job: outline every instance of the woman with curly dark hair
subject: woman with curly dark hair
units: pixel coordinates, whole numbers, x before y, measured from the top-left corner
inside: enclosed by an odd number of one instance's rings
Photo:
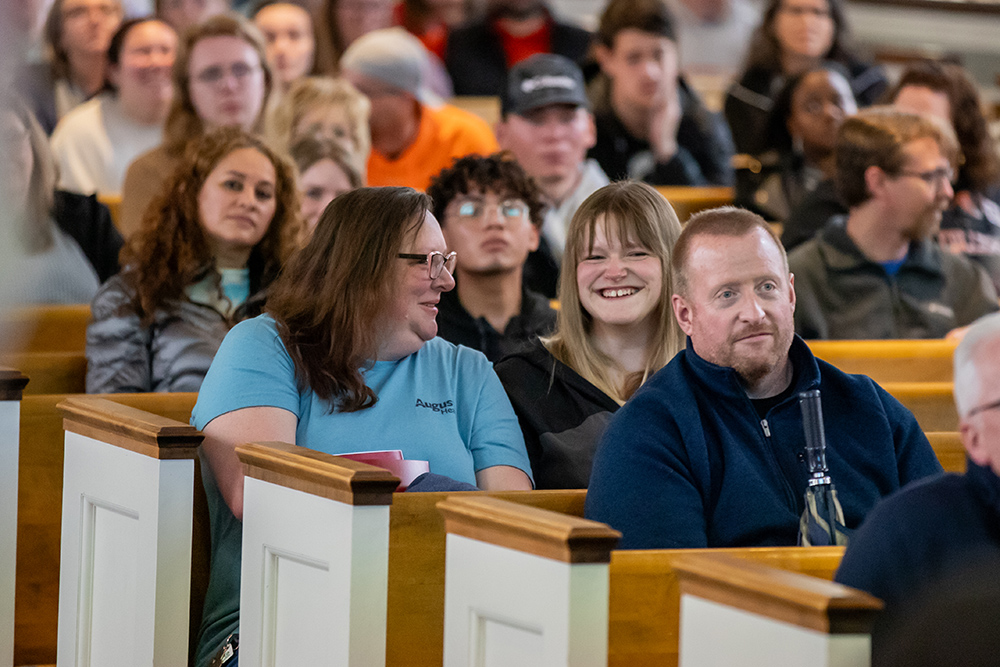
[[[875,103],[889,86],[881,68],[863,60],[851,41],[842,0],[769,0],[764,12],[762,22],[754,34],[749,49],[746,67],[738,82],[729,89],[725,104],[725,116],[730,126],[737,151],[755,155],[769,148],[762,141],[767,120],[777,94],[783,87],[787,78],[826,60],[838,62],[848,70],[853,94],[860,108]]]
[[[141,230],[131,238],[122,253],[123,272],[105,284],[92,302],[93,319],[87,331],[87,390],[91,393],[169,391],[197,391],[223,338],[234,323],[261,310],[263,292],[293,248],[299,232],[298,197],[293,167],[258,139],[237,128],[224,128],[207,134],[193,142],[159,198],[148,208]]]
[[[938,240],[942,247],[955,254],[964,254],[977,261],[987,270],[995,286],[1000,290],[1000,156],[990,134],[976,85],[958,64],[924,61],[908,66],[891,95],[894,106],[907,111],[938,117],[952,125],[959,143],[961,152],[959,168],[954,186],[955,195],[951,207],[943,213]]]

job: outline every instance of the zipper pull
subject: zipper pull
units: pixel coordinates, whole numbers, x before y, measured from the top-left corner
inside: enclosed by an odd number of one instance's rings
[[[768,423],[766,419],[762,419],[761,421],[761,425],[763,430],[766,437],[771,437],[771,433],[770,432]]]

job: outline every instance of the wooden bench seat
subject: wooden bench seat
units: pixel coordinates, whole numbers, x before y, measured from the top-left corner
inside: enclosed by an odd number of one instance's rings
[[[881,384],[901,382],[950,382],[952,378],[952,362],[956,341],[941,339],[923,340],[815,340],[807,342],[814,355],[832,364],[844,372],[868,375]]]

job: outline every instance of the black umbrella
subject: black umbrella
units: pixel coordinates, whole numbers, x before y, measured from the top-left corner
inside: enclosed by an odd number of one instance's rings
[[[802,546],[821,546],[846,545],[850,532],[844,525],[843,511],[827,467],[825,454],[826,448],[825,433],[823,425],[820,390],[810,390],[799,394],[799,401],[802,412],[806,443],[806,452],[809,469],[809,477],[805,494],[805,509],[801,517],[798,542]]]

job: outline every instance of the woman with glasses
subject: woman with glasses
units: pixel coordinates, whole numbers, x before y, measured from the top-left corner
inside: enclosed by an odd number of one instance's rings
[[[92,319],[87,331],[87,389],[89,393],[197,391],[223,338],[236,321],[260,313],[264,292],[299,239],[298,198],[293,167],[258,139],[238,128],[224,128],[207,133],[195,141],[160,195],[148,209],[141,229],[130,239],[122,254],[123,271],[105,284],[91,303]]]
[[[124,182],[119,225],[126,239],[138,229],[150,203],[161,191],[163,184],[179,163],[186,143],[209,130],[222,127],[238,127],[249,132],[260,132],[273,84],[272,74],[267,64],[263,39],[252,24],[232,13],[212,17],[188,31],[183,38],[173,67],[174,97],[165,123],[163,144],[140,156],[128,168]]]
[[[682,229],[671,205],[650,186],[634,182],[615,182],[596,191],[577,209],[568,229],[559,288],[560,305],[555,333],[525,351],[505,358],[495,368],[510,398],[521,425],[537,488],[587,488],[595,449],[612,415],[650,376],[666,364],[682,347],[682,336],[671,309],[671,251]]]
[[[406,459],[428,460],[432,472],[487,489],[530,489],[529,465],[515,415],[489,362],[480,353],[437,339],[436,306],[442,293],[453,288],[454,253],[448,253],[439,225],[429,212],[430,198],[409,188],[362,188],[341,195],[326,209],[308,246],[294,257],[271,289],[266,315],[238,324],[226,338],[209,371],[192,415],[192,423],[205,433],[202,470],[212,522],[213,556],[203,624],[195,665],[205,667],[238,628],[243,473],[234,449],[241,442],[277,440],[335,454],[363,450],[401,449]]]
[[[729,89],[725,105],[725,113],[738,152],[755,155],[769,148],[764,141],[766,124],[776,96],[788,77],[798,74],[824,60],[831,60],[841,64],[849,71],[851,88],[858,105],[863,107],[875,103],[889,86],[880,67],[864,61],[851,41],[842,0],[769,0],[763,14],[762,22],[755,32],[748,50],[747,65],[740,79]]]

